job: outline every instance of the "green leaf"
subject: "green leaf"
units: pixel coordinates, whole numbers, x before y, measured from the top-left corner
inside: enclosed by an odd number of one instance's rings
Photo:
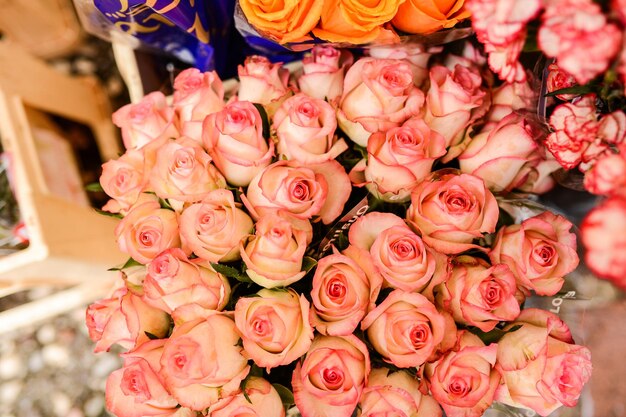
[[[262,121],[263,136],[266,140],[270,138],[270,126],[269,119],[267,113],[265,109],[261,104],[257,103],[253,103],[253,104],[258,111],[261,117]]]
[[[317,264],[317,261],[311,257],[305,256],[303,259],[303,265],[302,270],[307,272],[305,273],[307,273],[311,271]]]
[[[588,85],[577,85],[575,86],[569,87],[556,90],[545,95],[546,97],[550,97],[562,94],[571,94],[582,95],[596,91],[592,86]]]
[[[286,387],[280,384],[272,384],[278,393],[285,408],[285,410],[288,410],[294,403],[295,405],[294,397],[293,393]]]
[[[116,219],[121,219],[124,217],[119,213],[113,213],[109,212],[96,208],[93,209],[99,214],[109,217],[118,218]]]
[[[124,265],[120,267],[116,267],[108,269],[108,271],[119,271],[135,266],[140,266],[144,265],[135,260],[131,257],[125,262],[125,264]]]
[[[248,275],[241,272],[237,269],[233,267],[217,263],[211,263],[211,265],[215,271],[223,275],[228,278],[232,278],[237,280],[237,281],[250,283],[254,282],[247,276]]]
[[[98,182],[94,182],[96,183],[91,183],[87,185],[86,184],[85,190],[89,192],[104,192],[104,191],[100,183]]]
[[[166,200],[159,197],[158,200],[161,208],[165,209],[174,210],[170,203]]]
[[[479,329],[472,329],[471,332],[478,336],[483,342],[486,345],[499,341],[502,337],[508,333],[511,333],[516,331],[522,327],[521,325],[516,325],[511,328],[512,329],[504,330],[496,328],[488,332],[484,332]]]
[[[248,376],[248,377],[252,376],[257,377],[262,377],[263,375],[263,369],[261,368],[257,365],[253,363],[251,366]]]

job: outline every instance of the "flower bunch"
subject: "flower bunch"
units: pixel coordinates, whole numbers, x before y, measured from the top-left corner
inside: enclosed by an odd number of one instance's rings
[[[229,98],[216,74],[187,69],[176,78],[172,105],[156,92],[114,114],[128,151],[118,159],[103,164],[102,187],[112,199],[104,208],[122,219],[115,233],[120,249],[131,257],[119,272],[123,280],[110,297],[90,305],[86,321],[98,352],[117,344],[126,349],[123,368],[112,373],[107,384],[107,407],[118,416],[282,416],[293,403],[304,417],[374,416],[382,414],[480,416],[494,401],[534,410],[545,416],[562,405],[573,406],[591,372],[589,349],[575,344],[565,324],[551,312],[523,308],[524,299],[533,294],[551,296],[561,291],[565,276],[577,267],[576,239],[566,218],[546,211],[514,224],[501,215],[496,194],[516,189],[539,192],[550,189],[553,164],[541,146],[541,131],[519,110],[529,104],[516,93],[522,87],[509,84],[494,87],[485,75],[485,60],[469,56],[443,56],[431,65],[424,48],[375,48],[359,60],[331,47],[320,46],[304,59],[302,70],[294,74],[262,57],[250,57],[239,69],[240,82],[236,94]]]

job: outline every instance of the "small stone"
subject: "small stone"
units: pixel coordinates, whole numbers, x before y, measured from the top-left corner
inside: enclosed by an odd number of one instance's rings
[[[36,334],[37,339],[41,344],[46,345],[50,344],[54,342],[56,338],[56,330],[54,326],[50,324],[45,324],[39,328]]]
[[[95,417],[100,416],[105,406],[105,400],[102,395],[97,396],[93,396],[88,399],[84,404],[83,408],[86,416],[89,417]]]
[[[68,395],[62,392],[54,392],[51,396],[51,400],[52,410],[56,416],[61,417],[66,417],[72,405],[71,401]]]
[[[30,372],[35,373],[36,373],[40,371],[45,367],[44,361],[42,355],[39,351],[37,351],[32,354],[31,354],[28,361],[28,368]]]
[[[23,386],[22,382],[16,380],[12,380],[14,381],[4,382],[0,387],[0,404],[13,404],[19,397],[19,395],[22,390]]]
[[[25,372],[22,361],[20,357],[17,353],[13,353],[4,357],[0,358],[0,378],[5,379],[10,379],[17,378],[23,376]]]
[[[69,365],[70,359],[69,353],[66,347],[56,344],[51,344],[43,347],[42,352],[43,359],[46,364],[50,366],[57,367],[64,367]]]

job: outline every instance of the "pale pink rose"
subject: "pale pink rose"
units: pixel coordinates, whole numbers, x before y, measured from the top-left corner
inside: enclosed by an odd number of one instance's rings
[[[311,299],[312,297],[311,323],[321,334],[336,336],[343,336],[352,334],[366,314],[375,307],[375,302],[382,286],[383,280],[366,251],[351,245],[341,253],[336,252],[319,260],[312,282]]]
[[[486,116],[486,121],[496,124],[511,113],[521,110],[530,110],[537,95],[531,88],[527,81],[517,83],[504,83],[498,87],[491,90],[491,106]],[[487,125],[482,129],[487,130]]]
[[[202,200],[209,191],[226,187],[225,179],[211,162],[211,158],[204,150],[198,142],[190,138],[182,137],[176,140],[166,140],[155,152],[155,163],[150,173],[149,182],[151,190],[158,196],[164,199],[171,199],[180,202],[196,202]]]
[[[144,173],[144,156],[141,151],[133,150],[129,150],[118,159],[105,162],[102,166],[102,172],[99,181],[105,193],[112,198],[102,209],[114,213],[126,213],[132,205],[136,203],[141,192],[145,190],[148,178]]]
[[[481,88],[482,78],[478,71],[458,64],[452,71],[445,67],[437,65],[430,69],[430,86],[426,96],[426,111],[424,117],[425,122],[435,131],[443,135],[446,148],[459,143],[471,121],[475,119],[477,110],[483,105],[486,92]]]
[[[361,58],[348,71],[344,80],[344,87],[338,110],[338,124],[353,142],[365,147],[371,133],[383,132],[398,126],[411,117],[418,115],[424,102],[424,94],[414,85],[411,64],[401,60],[366,58]]]
[[[438,283],[445,279],[447,271],[439,265],[438,259],[440,255],[424,244],[421,238],[408,227],[403,219],[391,213],[371,212],[359,218],[351,227],[349,233],[349,240],[351,244],[360,249],[368,251],[374,264],[384,279],[385,287],[397,288],[409,292],[420,292],[432,282]]]
[[[541,194],[546,193],[552,189],[556,184],[555,178],[551,175],[561,169],[561,165],[543,145],[538,150],[539,157],[525,167],[522,174],[526,177],[524,183],[516,187],[521,191],[534,194]]]
[[[311,98],[305,94],[300,93],[286,99],[278,109],[273,117],[272,124],[278,138],[277,153],[289,160],[294,160],[304,164],[316,164],[333,159],[349,148],[343,139],[338,139],[335,133],[337,125],[335,111],[331,105],[322,99]]]
[[[586,95],[575,103],[565,103],[556,107],[550,117],[550,125],[554,131],[545,139],[545,144],[548,149],[565,169],[572,169],[582,162],[588,162],[607,148],[606,145],[601,144],[598,135],[598,125],[594,95]]]
[[[245,386],[242,391],[233,396],[222,399],[208,409],[210,417],[285,417],[285,411],[280,396],[274,387],[265,379],[258,377],[250,377],[245,381]]]
[[[499,209],[495,198],[485,185],[482,179],[469,174],[443,173],[438,172],[430,179],[422,182],[413,190],[410,207],[407,212],[407,219],[412,227],[421,233],[422,238],[426,244],[440,252],[448,254],[454,254],[478,247],[471,242],[476,239],[481,238],[484,233],[494,233],[499,215]]]
[[[617,145],[626,142],[626,112],[620,110],[604,115],[600,120],[598,128],[598,136],[608,143]]]
[[[239,344],[240,336],[233,320],[226,313],[210,312],[206,318],[187,322],[175,326],[170,338],[166,341],[160,361],[162,368],[160,373],[166,387],[180,404],[193,410],[201,411],[213,405],[221,399],[234,394],[238,391],[241,382],[247,375],[250,368]]]
[[[590,351],[585,347],[574,344],[568,328],[556,315],[544,310],[530,308],[524,309],[516,321],[506,326],[505,330],[522,325],[516,330],[505,334],[498,342],[496,367],[501,374],[504,383],[497,390],[495,400],[512,406],[533,410],[542,416],[547,416],[561,406],[572,407],[576,405],[584,385],[590,379],[592,368]]]
[[[265,57],[256,55],[247,57],[243,65],[238,66],[238,74],[240,82],[238,93],[238,100],[268,105],[281,99],[286,97],[290,92],[288,85],[289,71],[282,67],[282,63],[272,63]]]
[[[315,45],[310,53],[305,55],[302,61],[303,73],[297,80],[300,91],[311,97],[334,102],[342,95],[343,89],[343,81],[346,68],[352,64],[353,60],[353,56],[348,50],[338,49],[328,45]]]
[[[335,220],[342,212],[351,191],[351,185],[350,180],[343,167],[333,159],[319,164],[303,165],[296,161],[279,161],[272,164],[259,173],[251,182],[243,199],[253,218],[257,218],[268,210],[284,210],[299,218],[306,219],[321,220],[324,224],[328,224]]]
[[[127,149],[138,149],[159,138],[166,137],[179,137],[178,131],[175,126],[176,119],[174,110],[167,105],[165,97],[162,93],[157,91],[147,95],[138,103],[125,105],[115,112],[112,116],[113,123],[117,126],[121,128],[124,145]]]
[[[585,172],[584,182],[584,186],[586,190],[594,194],[603,195],[610,195],[616,193],[623,193],[626,189],[626,160],[623,154],[611,154],[598,159],[590,170]]]
[[[303,417],[350,417],[359,401],[370,372],[370,360],[368,350],[365,344],[354,335],[344,336],[325,336],[317,335],[303,361],[297,363],[292,379],[293,392],[296,405]]]
[[[624,255],[626,248],[626,198],[622,196],[615,196],[603,202],[588,213],[581,225],[581,238],[586,251],[585,258],[586,265],[598,276],[610,280],[620,287],[626,289],[626,259]]]
[[[392,372],[386,368],[378,368],[371,371],[367,385],[363,391],[357,413],[357,417],[403,416],[420,417],[442,417],[442,410],[438,403],[430,395],[425,395],[420,392],[418,380],[407,372],[401,371]]]
[[[94,352],[108,351],[113,344],[118,344],[128,350],[149,341],[146,332],[159,337],[165,337],[169,329],[169,317],[165,312],[150,306],[138,295],[131,292],[125,287],[119,287],[110,297],[96,301],[86,309],[86,322],[90,337],[96,344]]]
[[[188,304],[196,304],[203,308],[210,310],[222,310],[228,302],[230,297],[230,285],[225,277],[209,269],[194,264],[188,260],[184,252],[178,248],[172,248],[163,252],[148,264],[146,277],[143,283],[144,299],[147,303],[170,313],[179,307]]]
[[[221,79],[215,71],[201,73],[197,68],[189,68],[179,73],[174,81],[173,107],[177,113],[181,134],[197,141],[201,143],[202,129],[202,123],[205,117],[210,114],[222,110],[224,106],[224,90]]]
[[[428,299],[421,294],[405,292],[401,290],[393,290],[388,297],[364,318],[361,324],[361,328],[366,331],[368,339],[376,351],[382,355],[384,360],[400,368],[418,367],[424,363],[436,353],[440,345],[444,340],[445,333],[450,330],[446,325],[446,321],[444,317]]]
[[[307,271],[302,271],[303,260],[307,244],[307,233],[298,228],[287,219],[276,214],[267,213],[257,221],[255,235],[243,240],[240,245],[240,251],[242,259],[247,266],[246,273],[254,282],[266,288],[271,288],[289,285],[303,278]]]
[[[424,371],[432,397],[443,407],[447,417],[481,417],[488,407],[492,404],[496,390],[500,384],[501,376],[494,367],[498,348],[496,344],[485,345],[477,336],[467,331],[463,331],[460,336],[458,347],[447,353],[435,362],[425,364]]]
[[[549,72],[547,78],[546,86],[549,93],[566,88],[569,88],[577,85],[576,79],[571,75],[559,67],[557,63],[553,63],[548,66]],[[575,94],[557,94],[556,97],[561,100],[565,101],[569,101],[578,96]]]
[[[505,190],[509,191],[522,185],[526,181],[528,174],[527,168],[536,164],[540,158],[538,145],[535,141],[538,132],[533,127],[526,118],[516,114],[511,114],[504,118],[494,127],[490,130],[482,130],[471,139],[468,146],[458,158],[461,171],[465,173],[471,174],[484,180],[490,190],[496,192]]]
[[[403,60],[410,63],[413,74],[413,81],[416,86],[422,86],[428,77],[428,61],[433,54],[441,52],[441,47],[427,47],[421,44],[405,44],[401,45],[376,45],[369,48],[366,52],[372,57],[378,59],[388,59]]]
[[[203,263],[218,262],[227,262],[234,261],[240,258],[239,247],[241,240],[253,230],[253,221],[239,205],[235,203],[233,193],[228,190],[219,189],[209,192],[201,202],[189,206],[184,209],[179,218],[182,246],[187,250],[194,253]]]
[[[489,256],[493,264],[503,263],[509,266],[516,278],[518,288],[529,296],[531,290],[540,295],[554,295],[560,290],[564,282],[564,277],[576,268],[579,260],[576,251],[576,235],[570,231],[572,224],[562,216],[546,211],[525,220],[520,224],[503,227],[499,230]]]
[[[166,339],[159,339],[146,342],[133,351],[123,354],[124,366],[110,374],[106,383],[106,406],[109,411],[120,417],[195,417],[196,413],[184,407],[179,407],[178,403],[165,388],[159,374],[161,367],[159,362]]]
[[[278,290],[262,289],[253,297],[240,297],[235,306],[235,322],[243,340],[244,355],[253,360],[256,365],[263,367],[269,372],[271,368],[291,363],[305,354],[311,345],[313,338],[313,328],[309,321],[309,303],[302,294],[298,295],[294,290]]]
[[[500,321],[512,321],[520,314],[520,307],[516,297],[517,288],[515,277],[507,265],[499,264],[492,266],[482,259],[468,256],[462,256],[455,259],[449,278],[435,289],[437,306],[451,313],[457,323],[477,327],[484,332],[490,332]]]
[[[258,111],[251,102],[243,101],[237,101],[229,104],[221,111],[210,115],[204,120],[202,140],[207,151],[211,156],[215,165],[231,185],[244,187],[248,185],[253,177],[265,167],[269,165],[274,155],[274,145],[272,141],[267,141],[263,136],[262,119]]]
[[[446,154],[445,139],[441,135],[430,128],[423,120],[416,118],[411,118],[400,127],[390,129],[386,132],[379,132],[371,135],[367,145],[368,155],[367,161],[363,160],[356,165],[350,175],[353,182],[366,184],[371,193],[386,201],[397,202],[408,201],[412,190],[420,181],[430,174],[434,160]]]
[[[134,206],[116,227],[115,232],[118,245],[121,251],[128,254],[139,263],[146,264],[156,257],[161,252],[166,249],[180,246],[179,228],[176,213],[171,210],[161,208],[158,202],[152,200]]]
[[[557,59],[559,67],[573,76],[579,84],[585,84],[604,72],[620,50],[621,46],[622,34],[616,25],[608,23],[599,5],[590,0],[562,0],[548,4],[542,18],[542,24],[538,33],[538,44],[544,54]]]

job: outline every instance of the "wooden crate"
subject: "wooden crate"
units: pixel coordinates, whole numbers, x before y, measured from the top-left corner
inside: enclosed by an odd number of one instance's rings
[[[119,220],[101,215],[83,201],[59,194],[50,177],[42,165],[37,148],[37,127],[33,125],[33,114],[50,114],[77,122],[88,127],[93,133],[102,162],[116,157],[122,152],[113,124],[107,98],[99,84],[93,78],[72,78],[59,73],[14,44],[3,41],[0,45],[0,135],[4,150],[10,154],[15,178],[15,193],[30,240],[28,248],[0,258],[0,296],[36,286],[81,286],[73,289],[67,303],[63,303],[63,297],[49,298],[58,304],[39,307],[37,319],[42,319],[47,308],[51,314],[65,311],[103,296],[108,283],[112,283],[112,273],[106,270],[123,262],[127,257],[118,250],[114,237],[114,229]],[[16,319],[9,311],[0,313],[0,332],[5,330],[9,317]],[[29,318],[17,318],[23,324],[29,323]],[[66,171],[59,171],[60,176]]]

